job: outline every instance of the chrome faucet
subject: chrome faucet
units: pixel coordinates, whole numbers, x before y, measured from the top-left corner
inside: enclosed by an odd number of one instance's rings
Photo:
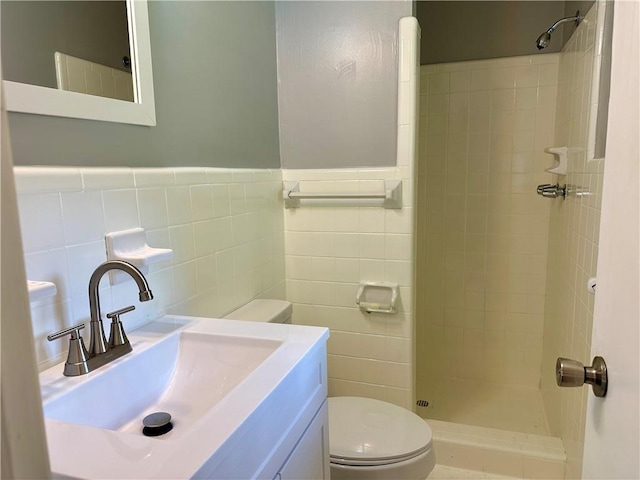
[[[542,184],[537,186],[537,194],[544,197],[553,198],[562,197],[563,199],[567,197],[568,191],[567,185],[560,186],[559,184],[554,185],[548,184]]]
[[[127,273],[133,278],[137,285],[139,290],[139,301],[145,302],[153,299],[153,295],[143,274],[136,267],[125,261],[113,260],[104,263],[97,267],[90,278],[88,291],[91,317],[90,326],[90,340],[88,352],[91,358],[104,353],[108,350],[103,324],[101,316],[99,294],[98,289],[100,281],[104,274],[111,270],[120,270]]]
[[[90,327],[90,339],[89,348],[86,349],[79,331],[85,327],[83,323],[74,326],[48,336],[47,340],[51,341],[71,334],[69,353],[63,372],[65,376],[75,376],[88,373],[132,351],[130,343],[125,335],[120,316],[135,309],[132,305],[107,314],[112,321],[109,341],[106,340],[101,314],[98,288],[100,281],[104,274],[112,270],[120,270],[130,275],[138,285],[140,302],[145,302],[153,299],[153,295],[143,274],[134,266],[127,262],[118,260],[112,260],[104,263],[97,267],[91,276],[89,281]]]

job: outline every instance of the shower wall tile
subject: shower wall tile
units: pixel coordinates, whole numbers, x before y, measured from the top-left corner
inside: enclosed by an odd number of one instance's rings
[[[555,385],[554,370],[557,357],[573,358],[587,364],[591,362],[590,353],[594,298],[586,289],[587,279],[596,275],[602,182],[604,159],[593,159],[593,143],[589,141],[595,120],[592,114],[593,105],[597,105],[598,73],[595,67],[599,60],[599,36],[604,30],[604,14],[606,2],[596,2],[561,52],[558,73],[556,124],[554,145],[568,146],[570,151],[567,177],[557,179],[572,186],[572,192],[564,201],[552,200],[548,248],[547,301],[544,313],[543,372],[541,386],[551,432],[562,437],[567,453],[567,478],[581,478],[582,453],[584,441],[585,409],[589,391],[585,389],[560,389]]]
[[[220,317],[255,297],[285,298],[284,246],[281,189],[281,172],[277,170],[185,169],[174,168],[158,169],[15,167],[15,173],[27,275],[29,279],[55,282],[59,291],[55,297],[33,302],[31,308],[39,366],[41,370],[64,360],[66,349],[64,342],[47,343],[45,335],[89,319],[87,290],[88,280],[95,267],[106,260],[104,235],[110,231],[143,226],[146,230],[149,245],[174,249],[173,260],[152,265],[147,278],[155,294],[154,302],[142,303],[137,302],[135,288],[129,283],[112,287],[103,279],[101,293],[102,314],[130,303],[136,304],[136,311],[128,316],[128,329],[136,328],[168,312],[172,313]],[[232,190],[235,204],[243,207],[230,210]]]
[[[421,94],[420,158],[418,162],[418,240],[416,291],[417,386],[420,398],[428,399],[444,379],[475,380],[537,388],[540,380],[546,276],[540,265],[546,266],[550,203],[535,194],[537,184],[551,182],[552,176],[543,170],[551,165],[551,157],[542,151],[553,142],[555,112],[555,76],[559,54],[542,55],[422,66],[420,71],[423,83],[437,85]]]

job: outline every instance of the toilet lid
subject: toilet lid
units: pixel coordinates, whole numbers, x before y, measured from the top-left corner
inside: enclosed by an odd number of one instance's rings
[[[347,465],[377,465],[395,463],[412,458],[428,450],[431,446],[432,432],[426,422],[415,414],[405,409],[389,403],[377,400],[357,397],[332,397],[328,399],[329,417],[330,456],[332,462]]]
[[[225,316],[224,319],[231,319],[249,321],[276,323],[286,323],[291,318],[293,309],[291,302],[273,299],[255,299]]]

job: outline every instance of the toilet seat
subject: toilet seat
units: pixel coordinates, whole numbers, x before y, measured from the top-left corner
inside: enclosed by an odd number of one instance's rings
[[[332,464],[352,466],[369,466],[388,465],[406,461],[421,455],[431,449],[432,439],[432,432],[424,420],[406,409],[378,400],[356,397],[332,397],[328,399],[329,412],[330,460]]]

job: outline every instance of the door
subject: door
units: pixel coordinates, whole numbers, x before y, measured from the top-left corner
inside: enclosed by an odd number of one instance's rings
[[[4,92],[0,92],[0,177],[1,209],[0,262],[2,266],[0,278],[2,303],[1,310],[1,336],[0,347],[2,364],[0,409],[1,437],[0,478],[50,478],[50,469],[47,448],[29,307],[14,181],[12,160],[4,98]]]
[[[608,131],[606,150],[597,278],[592,344],[592,355],[604,356],[608,369],[609,385],[606,397],[598,398],[589,394],[586,417],[583,478],[598,479],[639,479],[640,431],[640,398],[639,391],[640,363],[639,344],[640,340],[639,221],[639,140],[640,132],[639,113],[640,3],[636,1],[617,1],[614,14],[611,90]]]

